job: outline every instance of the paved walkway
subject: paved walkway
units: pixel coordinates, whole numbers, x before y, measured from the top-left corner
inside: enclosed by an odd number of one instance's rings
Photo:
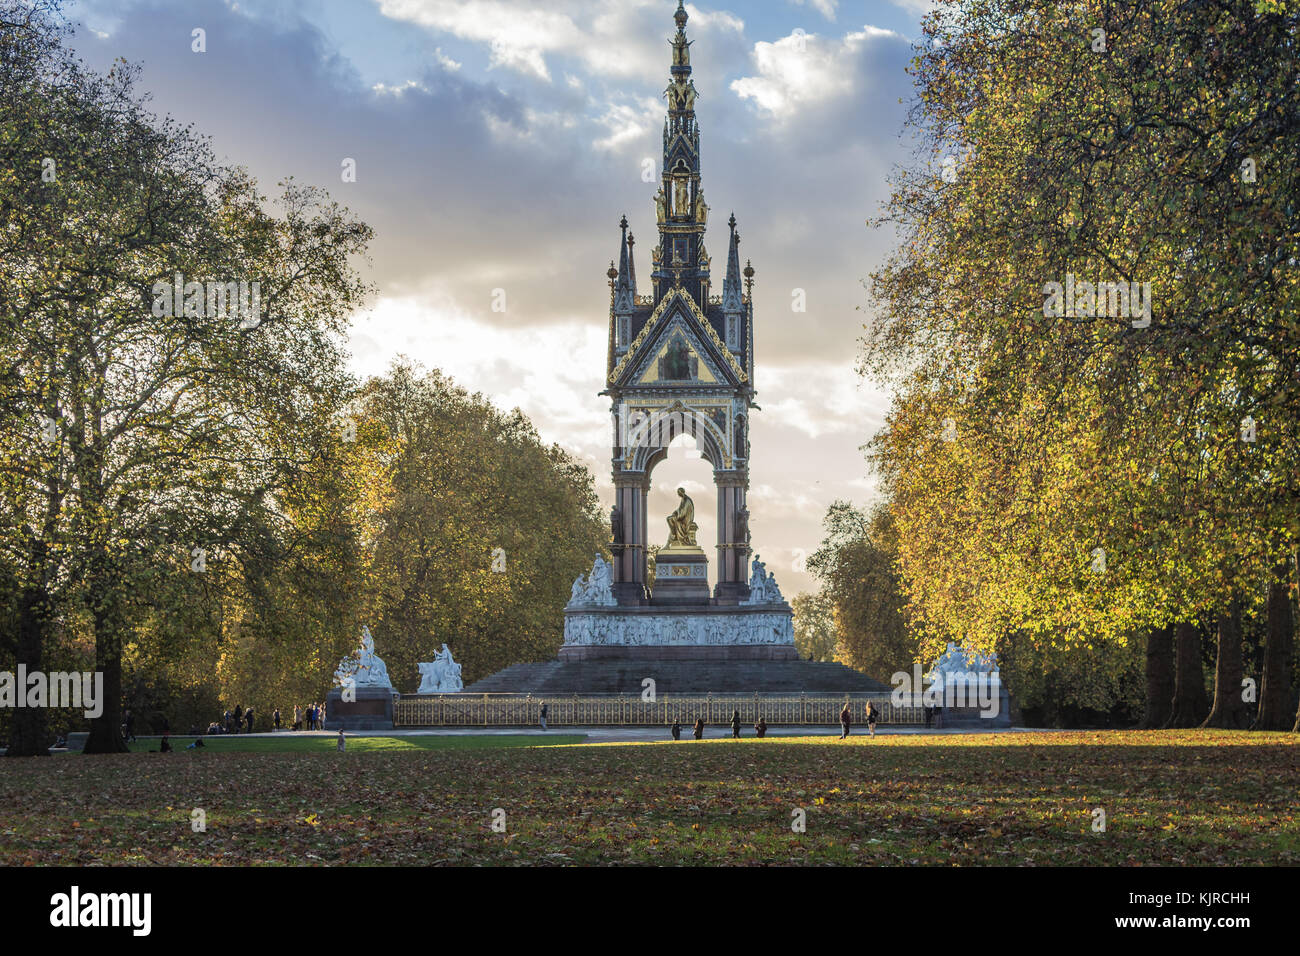
[[[627,726],[577,727],[551,725],[549,732],[536,727],[461,727],[347,731],[346,736],[476,736],[491,735],[514,736],[536,736],[539,740],[558,735],[584,735],[587,743],[671,740],[668,727]],[[941,730],[908,725],[904,726],[877,726],[877,736],[962,735],[996,733],[1034,733],[1051,731],[1043,728],[1004,728],[994,731],[977,728],[960,728]],[[768,726],[767,737],[840,735],[840,727],[796,726]],[[281,731],[276,734],[256,734],[251,736],[312,736],[337,737],[337,731]],[[719,724],[706,725],[705,739],[730,737],[730,728]],[[752,726],[742,726],[742,737],[751,738],[755,736]],[[683,724],[682,740],[691,739],[691,727]],[[853,736],[868,736],[865,728],[854,727]]]

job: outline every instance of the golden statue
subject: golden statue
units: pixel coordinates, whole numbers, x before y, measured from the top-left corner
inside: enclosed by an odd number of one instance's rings
[[[694,508],[692,500],[686,494],[683,488],[678,488],[677,493],[680,499],[677,509],[666,518],[669,528],[668,549],[685,547],[694,548],[698,547],[695,536],[698,526],[693,520]]]
[[[674,182],[674,193],[673,212],[675,216],[690,216],[689,184],[684,176],[677,176]]]

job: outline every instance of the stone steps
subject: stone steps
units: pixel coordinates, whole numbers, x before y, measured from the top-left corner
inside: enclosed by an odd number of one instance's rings
[[[654,678],[656,694],[757,693],[779,694],[890,693],[891,687],[838,663],[801,661],[693,661],[648,659],[644,660],[602,660],[537,662],[516,664],[465,687],[465,693],[564,694],[642,694],[644,678]]]

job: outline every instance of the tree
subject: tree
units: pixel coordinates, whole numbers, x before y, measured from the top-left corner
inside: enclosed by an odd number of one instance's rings
[[[835,661],[837,654],[838,636],[835,621],[834,604],[821,592],[797,594],[792,601],[794,636],[795,647],[800,657],[818,661]]]
[[[368,381],[355,401],[359,435],[379,438],[356,444],[357,466],[382,473],[383,495],[368,521],[374,530],[368,542],[370,582],[363,609],[395,679],[415,682],[416,662],[431,659],[444,641],[452,647],[467,683],[515,662],[553,658],[563,638],[563,613],[573,579],[588,570],[609,537],[589,472],[557,446],[545,446],[521,411],[501,412],[481,395],[469,393],[436,371],[424,374],[407,362],[396,362],[386,376]]]
[[[904,619],[904,598],[895,564],[897,539],[890,507],[882,503],[866,515],[844,502],[833,503],[823,521],[827,534],[818,550],[809,558],[809,567],[822,585],[822,600],[832,607],[836,634],[836,659],[880,680],[908,667],[920,657],[921,646]]]
[[[150,115],[134,92],[136,69],[124,64],[99,77],[50,52],[46,66],[5,107],[4,126],[23,128],[22,150],[53,160],[57,175],[42,179],[39,194],[20,176],[7,192],[5,233],[21,237],[4,299],[19,321],[6,327],[5,380],[23,417],[22,439],[33,448],[39,427],[50,437],[39,476],[23,454],[6,454],[0,468],[30,502],[33,487],[45,488],[48,527],[31,536],[37,556],[56,540],[71,542],[64,560],[91,621],[106,700],[103,716],[93,721],[87,753],[123,750],[119,728],[122,658],[140,596],[176,565],[168,557],[182,548],[189,570],[204,572],[207,552],[233,540],[249,521],[278,519],[276,498],[302,464],[303,433],[321,429],[347,387],[338,344],[345,318],[369,290],[354,275],[350,260],[363,251],[371,232],[317,191],[286,183],[275,215],[245,173],[217,166],[206,143],[188,129]],[[18,163],[23,175],[37,177],[42,164]]]
[[[900,570],[911,613],[924,633],[991,648],[1005,633],[1028,632],[1060,647],[1123,645],[1135,635],[1177,623],[1180,667],[1176,695],[1204,694],[1199,659],[1189,656],[1191,622],[1237,607],[1253,612],[1278,557],[1294,551],[1299,496],[1289,459],[1297,446],[1299,337],[1295,166],[1285,159],[1300,142],[1300,107],[1291,89],[1297,12],[1280,4],[1084,3],[1062,6],[1040,0],[975,0],[944,5],[929,18],[913,66],[920,93],[913,120],[933,164],[902,173],[882,221],[901,229],[899,251],[872,279],[880,314],[865,342],[862,370],[900,383],[886,429],[870,446],[896,517]],[[1240,631],[1221,630],[1219,725],[1238,721],[1228,702]],[[1180,721],[1199,711],[1194,696],[1180,696],[1173,710]]]

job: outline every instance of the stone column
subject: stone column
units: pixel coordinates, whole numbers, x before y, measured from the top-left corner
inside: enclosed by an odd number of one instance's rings
[[[645,585],[647,575],[646,548],[646,513],[648,486],[645,476],[640,473],[616,472],[614,476],[616,505],[622,510],[623,540],[614,550],[613,578],[615,595],[621,604],[638,604],[646,597]]]
[[[749,547],[745,530],[740,524],[741,511],[746,508],[747,476],[745,470],[715,471],[714,479],[717,491],[718,513],[718,582],[715,589],[715,599],[729,603],[736,602],[748,596],[748,567]]]

